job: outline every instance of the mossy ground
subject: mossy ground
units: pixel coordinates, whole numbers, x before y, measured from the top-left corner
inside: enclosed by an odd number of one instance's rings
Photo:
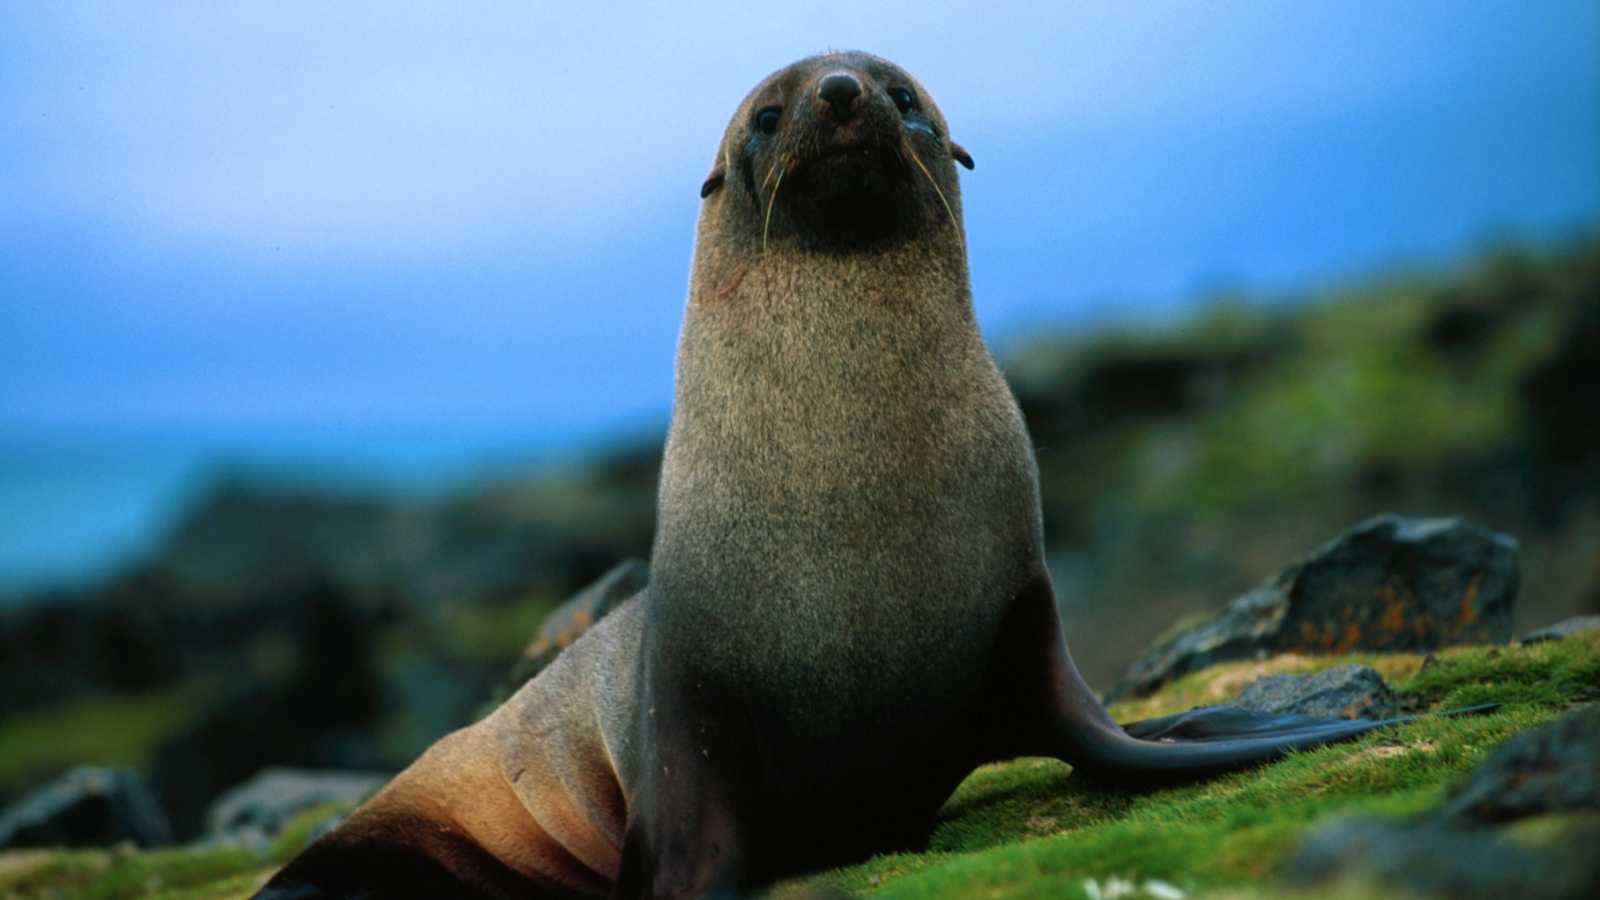
[[[925,853],[889,855],[812,879],[844,894],[891,898],[974,898],[1085,897],[1084,879],[1163,880],[1199,897],[1285,896],[1269,878],[1294,852],[1309,829],[1331,818],[1351,815],[1408,816],[1431,808],[1480,761],[1513,734],[1548,721],[1565,708],[1600,698],[1600,637],[1592,636],[1520,648],[1465,648],[1441,652],[1431,660],[1408,655],[1313,658],[1294,656],[1221,666],[1191,675],[1149,699],[1112,707],[1119,721],[1129,721],[1229,700],[1260,674],[1315,671],[1352,661],[1371,664],[1416,701],[1438,711],[1492,701],[1505,704],[1492,714],[1460,718],[1427,718],[1340,745],[1292,755],[1274,764],[1198,784],[1147,793],[1116,792],[1070,776],[1070,767],[1054,760],[1026,759],[976,770],[947,803]],[[1315,896],[1340,897],[1339,889]]]
[[[110,850],[33,850],[0,852],[0,898],[7,900],[122,900],[129,897],[144,900],[243,900],[258,890],[278,867],[301,851],[314,826],[343,810],[334,806],[320,806],[298,815],[288,824],[265,856],[238,846],[176,848],[143,852],[127,847]]]
[[[1221,666],[1188,676],[1154,697],[1112,708],[1124,722],[1226,700],[1262,673],[1313,671],[1355,660],[1373,665],[1417,703],[1437,710],[1495,701],[1504,705],[1492,714],[1460,718],[1427,718],[1341,745],[1296,754],[1271,765],[1198,784],[1145,793],[1114,791],[1071,776],[1069,767],[1053,760],[1028,759],[980,768],[951,797],[924,852],[890,855],[779,887],[778,895],[821,886],[849,895],[886,898],[973,898],[1086,897],[1084,880],[1166,881],[1195,897],[1228,898],[1371,896],[1346,887],[1292,896],[1270,880],[1310,828],[1332,818],[1353,814],[1403,817],[1429,809],[1492,750],[1518,731],[1541,724],[1571,706],[1600,699],[1600,635],[1524,647],[1454,649],[1427,660],[1416,656],[1294,657]],[[0,854],[0,897],[26,900],[133,897],[170,900],[246,898],[303,840],[321,810],[301,818],[266,860],[237,848],[179,849],[145,853],[118,851],[25,851]]]

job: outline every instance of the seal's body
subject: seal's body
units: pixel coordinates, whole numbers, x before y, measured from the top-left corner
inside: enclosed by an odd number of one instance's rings
[[[808,58],[764,80],[734,115],[704,189],[648,590],[600,623],[488,719],[450,737],[275,878],[265,896],[682,896],[736,890],[919,843],[940,804],[976,764],[1023,755],[1054,755],[1099,778],[1142,784],[1199,776],[1365,731],[1375,723],[1231,718],[1188,742],[1135,740],[1114,723],[1075,670],[1063,642],[1044,558],[1036,468],[1022,418],[973,319],[954,160],[971,165],[922,87],[887,61],[854,52]]]

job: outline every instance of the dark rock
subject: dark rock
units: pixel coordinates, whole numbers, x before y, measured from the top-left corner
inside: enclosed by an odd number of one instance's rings
[[[547,478],[520,476],[490,482],[434,503],[405,502],[377,494],[238,477],[220,482],[179,521],[162,548],[159,560],[185,583],[221,596],[245,596],[268,587],[284,590],[315,582],[335,582],[360,595],[393,594],[413,609],[431,610],[441,603],[511,602],[535,589],[564,592],[585,584],[627,555],[647,552],[653,531],[656,475],[663,445],[653,438],[611,448],[582,472]]]
[[[1527,409],[1532,451],[1537,464],[1536,491],[1546,525],[1558,525],[1600,491],[1600,417],[1594,414],[1600,407],[1600,284],[1591,283],[1582,294],[1563,342],[1552,356],[1527,373],[1520,386]]]
[[[80,766],[56,781],[36,791],[0,813],[0,848],[47,847],[104,847],[130,840],[146,848],[171,843],[171,831],[166,815],[132,769]]]
[[[1108,700],[1145,696],[1175,678],[1216,663],[1292,651],[1313,654],[1340,654],[1356,650],[1419,652],[1450,645],[1507,642],[1511,636],[1511,616],[1519,580],[1517,540],[1460,519],[1412,519],[1384,514],[1360,524],[1231,604],[1215,618],[1172,639],[1134,665],[1122,681],[1108,692]]]
[[[1206,345],[1190,343],[1136,346],[1114,341],[1093,348],[1083,357],[1061,367],[1048,378],[1023,378],[1012,383],[1034,440],[1065,442],[1121,422],[1168,418],[1200,411],[1228,394],[1227,384],[1248,376],[1284,353],[1287,348],[1282,334],[1271,328]]]
[[[195,627],[189,597],[183,586],[162,572],[145,570],[129,574],[91,599],[61,594],[0,610],[0,709],[16,709],[57,704],[87,693],[149,690],[173,683],[196,658],[191,645],[214,641],[217,635]]]
[[[1367,666],[1351,664],[1337,667],[1318,673],[1303,675],[1266,675],[1247,686],[1232,706],[1247,710],[1272,713],[1291,713],[1317,717],[1387,719],[1401,713],[1395,694],[1377,671]]]
[[[312,591],[302,599],[297,638],[299,663],[275,700],[278,716],[300,731],[326,731],[373,722],[383,708],[374,655],[374,635],[365,625],[358,608],[346,592],[325,586]]]
[[[553,610],[543,623],[537,635],[514,666],[507,683],[496,691],[495,702],[503,701],[555,659],[557,655],[607,614],[646,587],[649,573],[648,566],[640,560],[631,558],[618,563],[597,580]]]
[[[254,679],[259,639],[293,628],[283,620],[294,598],[319,585],[335,585],[359,608],[368,629],[402,618],[423,632],[441,629],[440,609],[517,603],[530,595],[562,596],[588,583],[623,558],[648,552],[654,529],[655,485],[663,445],[654,437],[613,447],[584,469],[543,476],[513,475],[434,502],[421,502],[243,472],[224,476],[182,515],[149,558],[104,585],[85,590],[58,589],[0,607],[0,711],[59,705],[87,695],[150,690],[202,676],[237,684]],[[500,657],[462,679],[477,699],[507,661]],[[468,700],[450,718],[465,720],[474,704]]]
[[[1595,897],[1600,884],[1600,827],[1591,822],[1562,823],[1554,836],[1545,836],[1541,841],[1511,840],[1497,833],[1455,830],[1434,822],[1417,824],[1351,821],[1331,825],[1312,835],[1286,870],[1285,879],[1296,884],[1352,883],[1359,888],[1371,886],[1429,896],[1482,900],[1584,900]]]
[[[1501,319],[1497,310],[1481,306],[1461,305],[1442,310],[1425,330],[1425,341],[1438,350],[1449,352],[1458,352],[1465,349],[1478,349],[1493,334]]]
[[[1468,781],[1443,807],[1440,815],[1459,824],[1477,824],[1503,822],[1548,812],[1600,812],[1600,705],[1590,705],[1568,712],[1550,724],[1513,737],[1476,769]]]
[[[1572,636],[1600,631],[1600,615],[1581,615],[1569,618],[1521,636],[1520,640],[1523,645],[1561,639]]]
[[[293,642],[297,649],[295,668],[275,683],[241,692],[180,733],[163,742],[156,751],[151,780],[179,840],[187,840],[200,834],[206,809],[224,791],[271,765],[322,768],[382,769],[388,767],[373,729],[383,709],[371,631],[363,627],[360,610],[344,592],[324,586],[295,599]]]
[[[264,841],[276,836],[291,819],[307,810],[326,805],[353,807],[383,786],[390,777],[381,773],[329,770],[305,770],[273,767],[263,770],[250,780],[227,790],[212,804],[206,814],[206,830],[212,836],[230,835],[247,841],[259,840]]]

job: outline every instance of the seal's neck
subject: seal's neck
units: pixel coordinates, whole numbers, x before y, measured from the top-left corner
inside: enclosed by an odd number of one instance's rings
[[[914,243],[876,253],[843,255],[769,252],[705,275],[697,271],[686,314],[678,364],[680,381],[693,380],[701,367],[739,383],[762,382],[776,389],[805,383],[809,390],[827,393],[886,390],[908,377],[924,378],[929,367],[949,366],[958,357],[985,353],[974,319],[964,260],[958,255],[934,256]]]
[[[673,442],[786,442],[796,448],[815,445],[818,453],[876,453],[909,419],[947,419],[955,408],[971,404],[974,384],[995,385],[1004,390],[974,320],[963,253],[931,253],[925,241],[868,254],[832,255],[772,252],[762,255],[699,254],[680,344],[672,430]]]
[[[896,346],[942,337],[980,341],[974,320],[964,248],[958,233],[948,240],[898,242],[867,251],[848,253],[808,253],[780,244],[764,250],[707,246],[698,248],[684,328],[684,353],[697,349],[691,345],[701,328],[713,328],[722,336],[763,352],[783,351],[785,361],[801,362],[790,354],[852,357],[864,362],[870,360],[869,349],[854,342],[868,334]]]

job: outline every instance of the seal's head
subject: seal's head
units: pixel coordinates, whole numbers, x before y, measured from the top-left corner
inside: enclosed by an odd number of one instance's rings
[[[714,168],[700,191],[708,206],[706,214],[736,220],[720,232],[757,236],[763,250],[775,242],[814,252],[848,252],[915,237],[939,228],[959,228],[959,197],[952,159],[972,168],[968,153],[949,140],[944,119],[923,87],[895,64],[862,52],[828,53],[804,59],[768,77],[747,96],[727,128]]]

